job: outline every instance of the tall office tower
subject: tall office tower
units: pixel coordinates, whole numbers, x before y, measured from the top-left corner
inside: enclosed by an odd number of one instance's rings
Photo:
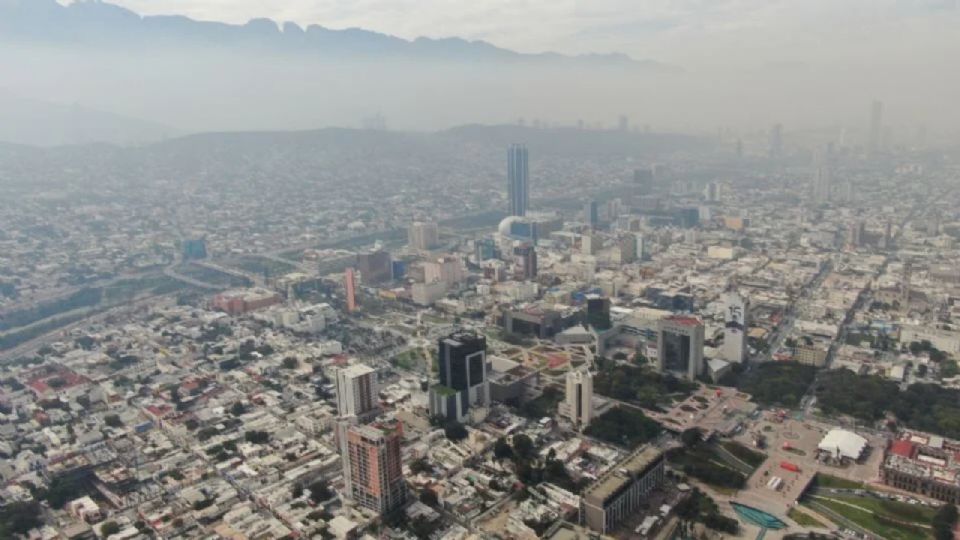
[[[358,253],[356,259],[357,267],[365,284],[373,285],[391,281],[393,276],[392,267],[392,259],[391,254],[383,250],[377,250],[367,253]]]
[[[413,222],[408,229],[408,243],[410,248],[417,250],[423,251],[435,248],[439,243],[439,236],[437,223],[432,222]]]
[[[347,312],[355,312],[357,308],[356,293],[356,283],[355,270],[352,268],[347,268],[345,272],[345,279],[344,283],[346,298]]]
[[[770,131],[770,139],[769,156],[772,158],[778,158],[782,156],[783,150],[782,129],[782,124],[775,124]]]
[[[336,393],[339,417],[356,417],[362,419],[372,413],[376,412],[378,402],[377,397],[377,377],[374,369],[364,364],[355,364],[338,369],[336,373]]]
[[[870,127],[868,149],[870,154],[876,154],[882,150],[883,122],[883,105],[882,101],[874,100],[871,107]]]
[[[525,216],[529,205],[529,190],[528,179],[529,175],[528,160],[528,152],[526,146],[519,144],[512,144],[508,150],[508,181],[507,192],[509,200],[509,212],[511,216]]]
[[[866,227],[864,221],[856,221],[850,224],[847,235],[847,245],[854,248],[862,246],[866,235]]]
[[[743,144],[742,139],[738,138],[736,142],[735,151],[735,152],[737,159],[742,159],[743,157]]]
[[[659,369],[690,380],[695,380],[703,371],[704,326],[702,321],[694,317],[686,316],[671,316],[659,321],[658,343],[659,363]]]
[[[531,244],[524,243],[514,248],[514,253],[516,260],[518,270],[517,277],[523,280],[535,280],[538,274],[538,261],[535,247]]]
[[[618,131],[625,132],[629,131],[629,119],[627,115],[620,115],[618,121]]]
[[[463,421],[472,407],[487,407],[490,403],[490,393],[486,370],[486,342],[485,337],[466,331],[459,331],[440,339],[438,343],[439,353],[439,384],[430,389],[430,415]]]
[[[746,360],[747,348],[747,338],[746,333],[748,326],[747,320],[749,304],[738,291],[728,291],[724,296],[724,315],[725,321],[724,340],[721,352],[724,359],[730,362],[741,363]]]
[[[599,206],[596,200],[589,200],[584,207],[584,222],[592,227],[596,227],[599,223]]]
[[[350,426],[346,431],[346,459],[344,459],[344,476],[350,498],[357,504],[383,515],[400,508],[405,502],[407,493],[406,484],[402,474],[401,449],[403,434],[402,424],[396,421],[386,423]]]
[[[598,295],[589,295],[586,300],[586,307],[585,320],[586,324],[598,330],[606,330],[611,328],[611,302],[609,298],[605,298]]]
[[[646,169],[638,169],[634,170],[634,182],[637,186],[638,195],[648,195],[653,191],[654,177],[654,172],[652,168],[648,168]]]
[[[593,376],[586,364],[566,372],[566,391],[565,395],[566,411],[571,422],[575,428],[581,431],[587,428],[593,416]]]
[[[815,174],[813,184],[813,192],[814,200],[819,203],[823,203],[830,202],[832,190],[832,186],[834,163],[834,148],[833,143],[828,143],[824,149],[815,155]]]

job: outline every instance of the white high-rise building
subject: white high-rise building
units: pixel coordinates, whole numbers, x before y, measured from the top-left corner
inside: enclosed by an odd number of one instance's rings
[[[582,431],[588,426],[593,416],[593,376],[588,367],[584,365],[576,369],[570,370],[566,376],[566,392],[565,396],[566,406],[566,411],[574,427]]]
[[[724,318],[725,322],[724,339],[721,350],[722,358],[730,362],[740,363],[746,360],[747,350],[747,337],[746,332],[748,327],[747,314],[749,303],[738,291],[728,291],[724,296]]]
[[[338,411],[339,417],[354,417],[361,418],[376,410],[378,404],[377,393],[377,382],[376,373],[374,369],[364,364],[354,364],[337,370],[336,379],[336,388]]]
[[[432,222],[413,222],[408,229],[408,244],[413,249],[424,251],[434,248],[439,244],[439,236],[437,224]]]

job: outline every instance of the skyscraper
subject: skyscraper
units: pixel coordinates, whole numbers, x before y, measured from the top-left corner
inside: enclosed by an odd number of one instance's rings
[[[728,291],[724,297],[724,317],[725,321],[724,340],[721,352],[724,359],[730,362],[741,363],[746,359],[747,345],[746,331],[748,326],[747,317],[749,305],[745,299],[736,291]]]
[[[460,421],[466,417],[471,407],[478,406],[484,407],[490,404],[489,382],[486,371],[486,342],[485,337],[467,331],[459,331],[438,340],[439,356],[438,360],[439,374],[439,384],[430,389],[430,412],[432,416],[439,416]]]
[[[876,154],[881,151],[882,141],[883,117],[883,102],[876,100],[872,102],[871,110],[870,127],[868,149],[871,154]]]
[[[355,312],[357,308],[356,293],[356,280],[354,268],[348,268],[345,272],[345,279],[344,283],[346,298],[347,312]]]
[[[814,200],[818,203],[823,203],[830,202],[832,191],[834,160],[834,150],[833,143],[828,143],[824,149],[815,155],[815,173],[813,181],[813,192]]]
[[[406,484],[402,474],[401,449],[403,430],[401,423],[394,421],[387,423],[350,426],[346,432],[346,448],[347,456],[344,462],[344,477],[349,488],[348,495],[356,504],[382,514],[386,514],[402,506],[406,499]]]
[[[375,411],[377,406],[377,379],[375,370],[364,364],[355,364],[336,370],[336,388],[338,411],[340,417],[356,417],[361,418]]]
[[[529,187],[528,182],[529,171],[528,164],[528,152],[526,146],[519,144],[512,144],[508,151],[508,181],[507,190],[509,201],[509,212],[511,216],[525,216],[528,208]]]
[[[588,426],[593,416],[593,377],[587,366],[583,365],[566,373],[566,391],[565,395],[566,411],[574,427],[582,431]]]
[[[599,222],[599,208],[596,200],[589,200],[584,207],[584,222],[592,227],[596,227]]]
[[[776,124],[771,128],[770,135],[770,143],[769,154],[771,158],[778,158],[782,156],[783,149],[782,130],[782,124]]]

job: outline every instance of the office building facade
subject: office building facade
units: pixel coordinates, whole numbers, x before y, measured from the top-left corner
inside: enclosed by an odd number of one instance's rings
[[[658,350],[659,370],[690,380],[695,380],[703,371],[704,324],[698,318],[686,316],[673,316],[660,320],[659,325]]]
[[[360,273],[364,284],[373,285],[384,283],[391,281],[393,277],[392,259],[390,253],[382,250],[366,253],[357,254],[356,268]]]
[[[622,461],[602,475],[584,491],[581,504],[581,518],[585,525],[597,533],[606,534],[613,531],[624,521],[634,516],[639,507],[646,502],[649,494],[663,485],[665,480],[665,458],[663,452],[652,446],[644,446],[635,451]]]
[[[461,331],[440,339],[438,343],[438,351],[439,383],[430,389],[430,411],[432,416],[441,416],[445,418],[460,421],[466,418],[471,408],[486,407],[490,404],[489,382],[487,377],[486,338],[473,333]]]

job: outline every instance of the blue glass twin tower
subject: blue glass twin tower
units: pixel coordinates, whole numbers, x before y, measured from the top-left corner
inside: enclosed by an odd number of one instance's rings
[[[509,216],[525,216],[528,208],[529,196],[528,176],[529,176],[527,147],[521,144],[512,144],[508,150],[508,184],[507,189],[509,201]]]

